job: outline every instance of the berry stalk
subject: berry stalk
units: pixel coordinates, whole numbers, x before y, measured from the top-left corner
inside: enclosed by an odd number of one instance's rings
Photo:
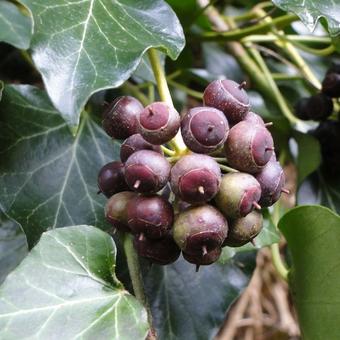
[[[158,54],[158,52],[154,49],[148,50],[148,55],[152,68],[155,77],[160,98],[169,105],[173,107],[173,103],[167,82]],[[185,154],[187,149],[184,143],[180,132],[178,132],[176,136],[171,140],[169,144],[175,149],[176,155]]]
[[[152,335],[156,333],[152,325],[152,318],[151,309],[149,303],[145,294],[140,265],[138,256],[135,249],[133,245],[133,236],[127,233],[121,233],[122,236],[124,251],[126,255],[129,273],[131,280],[133,288],[134,293],[136,297],[139,301],[145,308],[147,312],[148,318],[148,322],[150,326]]]

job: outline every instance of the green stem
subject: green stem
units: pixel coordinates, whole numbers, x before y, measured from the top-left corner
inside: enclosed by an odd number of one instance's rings
[[[295,48],[294,45],[285,38],[285,32],[278,30],[276,26],[272,26],[272,33],[278,36],[278,38],[281,40],[275,43],[277,46],[282,48],[284,53],[286,53],[297,66],[301,71],[301,72],[310,83],[314,87],[319,90],[321,89],[321,85],[319,81],[307,64]],[[255,13],[256,12],[258,16],[262,16],[266,13],[260,9],[256,9]],[[269,24],[272,23],[275,19],[268,17],[264,20]]]
[[[166,147],[162,145],[161,144],[161,148],[164,153],[165,154],[169,156],[171,156],[171,157],[176,155],[176,152],[172,150],[171,150]]]
[[[268,84],[271,88],[275,96],[277,103],[285,117],[294,125],[297,124],[298,120],[292,113],[287,104],[285,100],[272,77],[270,72],[261,55],[256,49],[249,47],[249,50],[252,55],[259,65],[262,70],[263,73],[267,80]]]
[[[123,245],[127,260],[128,268],[133,288],[134,293],[136,297],[139,301],[145,308],[147,312],[148,317],[148,321],[152,332],[154,333],[152,322],[152,316],[151,311],[144,289],[140,265],[139,261],[138,256],[133,245],[133,236],[125,232],[122,237],[123,239]]]
[[[304,78],[300,75],[291,75],[283,73],[272,73],[272,76],[274,80],[303,80]]]
[[[190,96],[194,98],[196,98],[202,100],[204,94],[198,91],[193,90],[187,87],[186,86],[176,82],[176,81],[168,79],[168,83],[174,87],[184,92]]]
[[[235,169],[225,165],[219,164],[220,169],[226,172],[232,172],[234,173],[239,172],[239,171]]]
[[[293,43],[294,42],[306,43],[315,44],[331,44],[331,39],[328,37],[307,36],[291,35],[285,35],[285,39]],[[276,42],[279,40],[279,36],[269,33],[265,35],[253,35],[243,38],[242,41],[246,43],[249,42],[259,43],[268,42]]]
[[[148,97],[143,94],[138,87],[132,84],[131,82],[127,81],[122,85],[123,92],[124,91],[130,94],[130,95],[132,94],[134,96],[145,106],[149,104],[149,100]]]
[[[292,14],[287,14],[282,16],[281,16],[271,20],[270,22],[262,22],[258,24],[248,27],[241,29],[236,28],[230,31],[224,32],[207,32],[203,33],[200,37],[201,40],[210,41],[230,41],[235,40],[237,41],[245,37],[253,34],[262,33],[268,32],[273,26],[280,28],[284,27],[290,24],[295,21],[299,20],[297,16]]]
[[[165,77],[162,65],[161,65],[158,53],[155,49],[149,49],[148,51],[148,55],[156,81],[158,89],[159,95],[162,101],[166,102],[168,105],[173,106],[173,102],[171,96],[167,83],[166,77]]]
[[[296,41],[290,41],[291,43],[299,49],[308,53],[319,56],[327,56],[335,52],[335,48],[333,45],[329,45],[328,47],[320,49],[312,48]]]
[[[279,244],[277,243],[271,245],[271,249],[272,259],[273,264],[277,272],[281,277],[283,280],[288,281],[288,270],[282,260],[279,248]]]
[[[149,49],[148,54],[149,58],[156,81],[159,94],[161,100],[167,103],[168,105],[173,106],[173,102],[171,96],[168,86],[166,77],[164,73],[162,65],[161,65],[158,53],[155,49]],[[187,152],[187,149],[183,141],[180,131],[177,134],[169,143],[176,151],[177,154],[183,154]]]

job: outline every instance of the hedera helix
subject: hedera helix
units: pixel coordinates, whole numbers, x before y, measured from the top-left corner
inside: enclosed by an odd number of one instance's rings
[[[268,221],[278,225],[283,208],[278,201],[283,192],[292,198],[286,186],[283,165],[293,160],[288,147],[275,138],[283,120],[290,132],[315,144],[320,143],[323,160],[322,172],[337,175],[339,123],[337,116],[340,78],[338,65],[330,66],[321,83],[299,50],[320,57],[334,53],[336,44],[328,37],[292,34],[294,27],[287,34],[283,30],[298,19],[295,15],[272,11],[271,3],[260,3],[239,15],[227,16],[205,1],[197,1],[201,5],[184,27],[188,35],[188,43],[218,42],[218,49],[225,48],[244,71],[243,78],[233,81],[227,70],[209,81],[198,70],[180,69],[181,59],[168,68],[173,70],[166,75],[158,52],[151,46],[155,46],[175,59],[183,47],[184,41],[175,14],[161,1],[137,3],[132,8],[124,2],[97,1],[57,2],[22,0],[33,16],[35,33],[29,52],[21,51],[20,56],[28,62],[36,80],[41,86],[39,71],[43,76],[46,90],[53,102],[53,106],[43,91],[32,87],[5,85],[1,123],[9,126],[4,134],[2,153],[8,156],[8,150],[21,150],[24,142],[46,137],[56,145],[62,144],[58,137],[59,127],[69,137],[65,122],[57,120],[61,113],[75,135],[74,143],[83,155],[84,130],[89,135],[101,137],[90,139],[98,155],[98,187],[100,196],[96,196],[94,183],[97,179],[88,166],[85,181],[75,146],[71,151],[72,156],[60,193],[39,192],[40,201],[34,206],[26,201],[23,208],[14,203],[28,193],[25,186],[31,180],[26,177],[21,184],[22,169],[13,171],[12,154],[4,160],[4,184],[16,178],[24,190],[17,192],[9,185],[2,196],[1,209],[22,222],[31,246],[41,235],[38,230],[34,237],[29,234],[32,225],[47,229],[62,226],[65,211],[67,220],[90,223],[92,209],[96,226],[104,227],[103,216],[122,241],[134,294],[147,310],[151,329],[148,337],[154,337],[153,325],[161,329],[158,314],[152,319],[142,280],[158,284],[147,276],[149,272],[163,273],[156,281],[163,281],[168,315],[162,320],[166,335],[177,335],[178,329],[173,324],[171,290],[166,287],[174,283],[170,273],[185,265],[181,278],[188,274],[198,280],[208,273],[215,279],[221,271],[236,264],[227,261],[233,254],[248,250],[260,248],[269,232],[276,232],[276,241],[271,238],[266,245],[278,241],[278,233],[274,226],[268,231]],[[130,321],[143,337],[148,327],[145,310],[123,287],[115,277],[115,249],[113,239],[98,229],[84,226],[47,231],[36,248],[9,278],[2,291],[17,310],[7,306],[0,312],[0,321],[5,319],[7,336],[15,327],[20,333],[17,316],[28,315],[42,307],[10,300],[18,294],[8,296],[15,278],[24,271],[26,288],[35,293],[51,292],[51,267],[69,275],[68,281],[77,280],[79,274],[110,293],[117,301],[104,311],[93,304],[94,320],[84,322],[76,332],[78,337],[95,334],[96,326],[101,331],[106,327],[102,323],[111,312],[116,317],[115,322],[108,322],[112,334],[132,337],[133,327],[122,334],[117,320],[125,315],[119,308],[131,308]],[[0,35],[1,39],[23,49],[29,46],[30,29],[27,10],[5,1],[0,10],[15,21],[23,20],[22,26],[12,27],[18,36],[12,40],[10,35]],[[90,202],[90,209],[81,209],[81,220],[62,198],[70,198],[73,190],[67,178],[76,168]],[[123,83],[113,100],[106,104],[101,119],[105,135],[93,117],[97,98],[88,99],[94,92]],[[305,82],[311,95],[301,99],[295,107],[279,85],[286,80]],[[64,7],[71,13],[75,5],[85,20],[78,24],[63,14],[63,27],[55,27],[47,20]],[[271,246],[273,263],[281,277],[288,280],[288,269],[282,260],[277,242]],[[16,107],[22,109],[28,121],[38,130],[26,135],[15,122],[20,113],[11,111]],[[254,88],[279,116],[266,117],[266,110],[255,109]],[[63,39],[66,31],[77,51],[71,55],[48,38]],[[128,80],[143,54],[142,66],[149,63],[154,75],[140,82],[140,69]],[[37,283],[25,266],[33,259],[46,280]],[[270,59],[295,68],[296,74],[273,72]],[[45,310],[71,305],[76,302],[66,288],[61,303],[44,306]],[[46,249],[46,245],[52,249],[57,245],[59,257],[46,261],[36,255]],[[59,196],[58,210],[48,209],[54,216],[44,216],[38,220],[39,212]],[[32,124],[32,114],[44,113],[48,120],[54,114],[55,123]],[[180,110],[177,92],[195,98],[195,102]],[[220,323],[226,304],[216,321],[206,311],[196,323]],[[111,137],[116,145],[120,144],[120,159],[111,155],[107,136]],[[43,337],[55,320],[52,313],[37,332]],[[198,18],[207,20],[212,28],[191,29]],[[102,41],[100,55],[87,39],[97,35],[98,41]],[[58,79],[64,79],[72,86],[60,96]],[[154,25],[153,7],[162,9],[159,13],[167,13]],[[321,123],[309,134],[303,134],[312,119]],[[44,53],[48,50],[58,63],[44,63]],[[27,173],[34,176],[35,169],[27,158]],[[12,21],[1,22],[5,34]],[[76,256],[77,270],[68,266]],[[151,294],[152,308],[157,309],[158,303]],[[119,30],[106,30],[118,22]],[[65,51],[69,64],[58,54]],[[162,31],[158,26],[171,17]],[[82,109],[78,134],[76,126]],[[121,49],[120,42],[126,43],[126,51]],[[85,303],[94,303],[88,294]],[[106,300],[104,294],[93,299]],[[106,196],[105,210],[100,207]],[[116,61],[116,68],[112,68],[112,58]],[[61,258],[64,253],[68,254],[67,261]],[[226,274],[218,283],[229,279]],[[194,77],[200,77],[200,84],[196,83]],[[210,325],[203,333],[208,336]],[[186,293],[195,294],[198,288]],[[109,54],[111,59],[100,59]],[[18,136],[7,131],[18,131]],[[158,87],[155,94],[154,79]]]

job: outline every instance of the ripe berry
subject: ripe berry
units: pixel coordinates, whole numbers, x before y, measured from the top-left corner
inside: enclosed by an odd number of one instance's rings
[[[174,216],[173,208],[169,202],[160,196],[155,195],[151,196],[143,196],[137,195],[127,204],[128,223],[133,232],[137,234],[143,234],[149,238],[155,239],[164,237],[172,227]]]
[[[176,243],[182,250],[188,254],[202,254],[213,250],[221,246],[228,232],[228,226],[227,221],[219,211],[210,205],[204,205],[202,206],[192,207],[179,214],[175,221],[173,228],[173,236]]]
[[[128,202],[133,199],[136,195],[135,193],[126,191],[115,194],[108,201],[105,208],[105,216],[108,222],[113,225],[116,229],[120,231],[131,232],[129,225],[128,227],[127,206]]]
[[[282,191],[285,190],[283,187],[285,183],[285,177],[284,172],[279,162],[270,160],[262,170],[254,176],[260,184],[262,193],[261,192],[261,197],[259,202],[262,207],[268,207],[274,204],[280,197]]]
[[[235,247],[239,247],[247,243],[252,241],[260,232],[262,228],[263,222],[263,218],[261,213],[254,211],[245,216],[245,217],[240,218],[231,221],[229,231],[227,238],[223,241],[223,246]]]
[[[166,236],[165,238],[156,240],[150,239],[144,236],[140,236],[136,235],[134,239],[134,246],[140,256],[149,260],[153,263],[161,265],[166,265],[176,261],[180,255],[181,251],[170,235]]]
[[[107,134],[113,138],[120,139],[124,139],[136,133],[138,126],[137,121],[138,117],[143,110],[143,106],[136,98],[128,96],[123,96],[116,99],[108,106],[103,115],[103,120],[102,125]]]
[[[252,175],[244,173],[228,173],[222,177],[219,193],[215,196],[215,201],[220,211],[226,216],[230,218],[236,218],[245,216],[251,212],[255,208],[259,209],[262,208],[258,205],[261,195],[261,188],[259,183]]]
[[[125,179],[129,187],[133,190],[142,193],[155,193],[164,187],[168,181],[170,173],[170,164],[164,157],[155,151],[147,150],[141,150],[132,154],[125,163]]]
[[[203,254],[188,254],[183,252],[183,256],[185,260],[189,262],[197,265],[198,267],[202,265],[209,265],[217,261],[221,254],[222,250],[220,247],[212,250]]]
[[[204,105],[216,108],[222,111],[225,115],[229,122],[234,124],[242,120],[250,108],[249,99],[246,93],[243,88],[244,84],[239,84],[231,80],[216,80],[209,84],[205,90],[203,95]]]
[[[214,151],[223,145],[228,136],[229,126],[228,122],[224,115],[221,111],[214,108],[206,107],[195,107],[197,108],[190,109],[181,122],[181,132],[186,146],[192,151],[200,153],[209,153]]]
[[[272,155],[274,149],[272,136],[266,128],[260,125],[255,125],[245,121],[243,121],[230,128],[229,136],[225,144],[226,157],[229,164],[238,170],[250,173],[255,173],[261,170],[262,167],[268,162]]]
[[[129,189],[125,181],[124,172],[124,166],[120,161],[115,161],[107,164],[102,167],[99,172],[98,177],[98,185],[99,191],[109,198],[114,194],[122,191],[129,190]]]
[[[121,161],[124,162],[128,159],[130,155],[137,151],[142,150],[151,150],[159,153],[163,156],[162,148],[158,145],[154,145],[148,142],[139,134],[134,134],[126,139],[121,145],[120,154]]]
[[[296,114],[299,118],[307,120],[324,120],[328,118],[332,114],[333,110],[333,102],[331,98],[322,93],[319,93],[308,98],[304,98],[297,104],[296,109]]]
[[[167,142],[171,140],[176,134],[180,126],[180,118],[179,114],[175,109],[164,102],[154,102],[146,107],[141,113],[139,117],[139,131],[143,138],[149,142],[153,144],[162,144]]]
[[[326,74],[326,75],[322,83],[322,92],[328,96],[332,97],[333,98],[339,98],[340,96],[340,73],[331,72],[331,73]]]
[[[202,203],[211,200],[218,192],[221,179],[221,172],[218,164],[209,156],[198,154],[191,154],[183,157],[172,167],[170,183],[173,192],[183,200],[192,203]]]
[[[255,113],[251,111],[249,111],[245,116],[243,120],[244,121],[246,121],[252,124],[264,126],[266,126],[262,118],[262,117]]]
[[[302,120],[309,120],[309,114],[307,105],[309,98],[302,98],[295,104],[294,111],[295,116]]]

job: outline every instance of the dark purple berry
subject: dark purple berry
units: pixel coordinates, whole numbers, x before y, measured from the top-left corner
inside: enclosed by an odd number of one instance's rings
[[[98,177],[98,185],[99,191],[109,198],[116,193],[127,190],[129,189],[125,180],[124,173],[124,164],[118,161],[114,161],[107,164],[102,167],[99,172]]]
[[[229,232],[227,238],[223,241],[223,246],[235,247],[239,247],[247,243],[252,241],[260,232],[262,228],[263,222],[263,218],[261,213],[254,211],[247,215],[247,216],[230,221]]]
[[[202,252],[202,254],[188,254],[183,252],[183,255],[184,259],[190,263],[195,264],[198,266],[205,265],[209,265],[217,261],[221,254],[222,250],[220,247],[212,250],[208,252]]]
[[[136,133],[138,128],[138,118],[143,110],[143,106],[136,98],[128,96],[123,96],[116,99],[108,106],[103,115],[103,120],[102,125],[107,134],[113,138],[118,139],[124,139]]]
[[[228,136],[229,126],[227,119],[221,111],[214,108],[206,107],[197,107],[189,110],[183,118],[181,122],[181,131],[183,139],[187,147],[191,150],[198,153],[209,153],[214,151],[223,145]]]
[[[160,145],[169,141],[175,136],[179,129],[180,125],[180,118],[179,114],[175,109],[164,102],[154,102],[146,107],[142,112],[139,117],[139,131],[143,138],[152,144],[156,144]]]
[[[261,197],[259,203],[262,207],[268,207],[272,205],[279,199],[285,183],[285,177],[284,172],[279,162],[270,160],[266,165],[260,172],[254,175],[257,180],[260,184],[262,193],[261,192]]]
[[[245,116],[243,120],[243,121],[247,121],[249,123],[256,125],[266,126],[264,121],[263,121],[262,117],[255,113],[251,111],[249,111]]]
[[[244,172],[253,173],[259,172],[270,159],[274,151],[273,140],[269,131],[263,126],[259,125],[255,125],[245,121],[243,121],[230,128],[229,136],[225,144],[226,157],[230,166]]]
[[[181,252],[180,249],[174,241],[172,237],[169,235],[162,239],[153,240],[146,237],[142,235],[136,235],[134,239],[134,246],[140,256],[149,260],[153,263],[161,265],[166,265],[175,262],[179,257]]]
[[[332,114],[333,110],[333,102],[331,98],[322,93],[311,96],[311,97],[307,98],[302,98],[297,104],[295,108],[295,115],[299,118],[305,120],[324,120],[328,118]]]
[[[224,216],[215,208],[209,205],[201,205],[203,206],[192,207],[179,214],[175,220],[173,231],[174,240],[181,249],[188,254],[200,254],[211,251],[221,246],[228,233],[228,223]]]
[[[243,120],[250,107],[248,95],[246,93],[243,88],[244,84],[239,84],[231,80],[216,80],[209,84],[205,90],[203,95],[204,105],[216,108],[222,111],[225,115],[228,120],[228,122],[234,124]]]
[[[309,98],[302,98],[295,104],[294,111],[295,116],[302,120],[310,120],[308,109],[307,105]]]
[[[174,218],[173,208],[169,202],[160,196],[155,195],[151,196],[142,196],[138,195],[129,202],[127,207],[128,219],[128,223],[133,232],[137,234],[143,234],[149,238],[155,239],[164,237],[172,227]]]
[[[154,145],[148,142],[139,134],[134,134],[126,139],[121,145],[120,154],[121,161],[124,162],[128,159],[130,155],[137,151],[142,150],[151,150],[159,153],[163,156],[162,148],[158,145]]]
[[[108,222],[113,225],[116,229],[120,231],[131,232],[131,230],[128,225],[127,206],[128,202],[132,200],[136,195],[134,192],[125,191],[116,194],[111,197],[108,201],[105,208],[105,216]]]
[[[198,154],[191,154],[183,157],[172,167],[171,172],[171,180],[170,180],[172,191],[184,201],[192,203],[202,203],[211,200],[218,192],[221,179],[221,172],[218,164],[209,156]]]
[[[339,98],[340,96],[340,73],[331,72],[331,73],[326,74],[326,75],[322,83],[322,92],[328,96],[334,98]]]
[[[170,164],[164,157],[155,151],[147,150],[141,150],[132,154],[125,163],[125,179],[129,187],[133,190],[142,193],[155,193],[164,187],[168,182],[170,174]]]
[[[215,201],[220,211],[229,218],[236,218],[245,216],[251,212],[255,208],[260,209],[262,208],[258,205],[261,195],[261,188],[259,183],[252,175],[238,172],[240,173],[229,173],[223,176],[222,179],[219,191],[215,198]]]

